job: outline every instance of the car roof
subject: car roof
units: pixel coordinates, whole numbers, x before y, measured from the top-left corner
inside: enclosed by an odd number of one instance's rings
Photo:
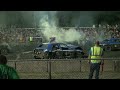
[[[44,44],[49,44],[47,43],[41,43]]]
[[[54,42],[56,43],[50,43],[53,44],[65,44],[63,43],[58,43]],[[44,44],[50,44],[48,43],[41,43]]]

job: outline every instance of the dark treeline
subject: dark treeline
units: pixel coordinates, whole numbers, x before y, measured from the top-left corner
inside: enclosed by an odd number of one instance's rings
[[[120,22],[120,11],[58,11],[56,14],[57,19],[58,23],[57,22],[58,26],[63,27],[72,27],[77,26],[75,27],[82,26],[92,26],[94,24],[107,24],[112,25],[119,24]],[[38,11],[0,11],[0,25],[5,25],[9,26],[14,25],[20,27],[39,27],[40,15]]]

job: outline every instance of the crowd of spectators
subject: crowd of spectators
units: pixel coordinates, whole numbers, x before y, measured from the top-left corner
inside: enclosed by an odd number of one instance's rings
[[[9,27],[10,28],[6,27],[0,27],[0,40],[1,44],[3,42],[9,43],[15,45],[22,43],[23,44],[27,44],[29,41],[29,37],[31,37],[40,36],[40,35],[36,29],[34,28],[23,28]]]
[[[35,28],[17,28],[13,26],[9,27],[3,26],[5,27],[1,26],[0,27],[0,42],[2,42],[11,43],[15,45],[18,44],[23,43],[27,44],[29,41],[29,37],[32,36],[32,37],[36,36],[40,36],[43,35],[37,32],[40,31],[40,28],[38,31],[38,27],[37,29]],[[92,41],[99,37],[100,38],[104,39],[114,37],[120,38],[120,30],[118,26],[113,26],[109,27],[111,26],[104,27],[100,26],[102,27],[82,27],[74,28],[77,30],[84,33],[85,34],[84,41],[90,40],[91,41]],[[69,26],[68,30],[70,28]]]

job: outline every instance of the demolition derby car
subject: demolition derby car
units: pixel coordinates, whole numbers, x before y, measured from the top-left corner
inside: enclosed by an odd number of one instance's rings
[[[106,51],[119,50],[120,48],[120,38],[110,38],[112,39],[107,39],[102,41],[101,43],[100,41],[100,46],[103,47],[104,50]]]
[[[84,53],[82,48],[80,46],[70,45],[69,43],[69,45],[62,43],[52,43],[52,48],[53,52],[52,50],[53,54],[52,55],[53,59],[59,59],[74,58],[83,58],[85,53]],[[44,43],[38,46],[38,47],[34,49],[33,54],[34,52],[34,58],[37,59],[47,59],[48,57],[48,53],[47,46],[48,48],[48,43]]]

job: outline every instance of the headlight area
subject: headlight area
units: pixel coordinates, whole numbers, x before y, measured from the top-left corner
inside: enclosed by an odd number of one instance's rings
[[[36,52],[36,54],[39,54],[39,52]]]
[[[34,54],[40,54],[41,52],[37,50],[34,50]]]

